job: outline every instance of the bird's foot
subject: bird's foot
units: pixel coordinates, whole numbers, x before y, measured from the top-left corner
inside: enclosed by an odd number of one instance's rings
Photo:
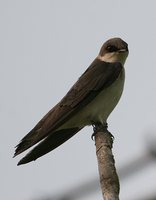
[[[94,140],[96,134],[101,131],[107,133],[109,133],[111,136],[113,140],[114,138],[114,136],[109,132],[107,128],[108,128],[108,124],[106,122],[105,124],[97,123],[93,122],[92,124],[94,133],[92,134],[91,139]]]

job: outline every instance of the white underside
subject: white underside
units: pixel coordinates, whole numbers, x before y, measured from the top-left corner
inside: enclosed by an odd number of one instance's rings
[[[99,122],[104,124],[106,121],[108,117],[113,110],[117,104],[121,96],[123,90],[124,82],[124,72],[121,78],[120,76],[112,85],[107,88],[106,88],[97,95],[95,99],[73,116],[64,124],[58,129],[63,129],[75,127],[82,127],[93,124],[91,123],[94,122]]]

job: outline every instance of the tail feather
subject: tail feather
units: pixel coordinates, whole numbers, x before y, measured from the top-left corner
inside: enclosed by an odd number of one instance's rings
[[[42,141],[34,148],[23,158],[19,161],[18,165],[25,164],[34,160],[35,160],[40,157],[44,155],[53,150],[72,137],[73,136],[79,131],[82,129],[77,127],[75,128],[60,130],[58,131],[53,133],[47,137],[47,138]]]
[[[16,149],[13,157],[14,157],[20,154],[37,143],[42,140],[45,136],[44,134],[40,134],[40,129],[38,129],[36,130],[35,128],[33,129],[24,137],[22,139],[19,144],[15,147]]]

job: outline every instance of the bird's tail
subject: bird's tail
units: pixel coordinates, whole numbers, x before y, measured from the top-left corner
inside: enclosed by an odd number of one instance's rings
[[[83,128],[79,128],[77,127],[75,128],[59,130],[55,132],[54,132],[47,137],[42,141],[34,148],[24,157],[19,161],[18,165],[25,164],[34,160],[53,150],[69,139],[73,136],[79,131]]]

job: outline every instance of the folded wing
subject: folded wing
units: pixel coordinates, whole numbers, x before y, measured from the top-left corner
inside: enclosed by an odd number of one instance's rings
[[[63,124],[71,117],[74,115],[81,109],[89,103],[98,95],[100,91],[108,87],[117,79],[121,72],[123,68],[121,63],[106,63],[96,58],[90,66],[82,75],[78,80],[61,101],[46,114],[38,123],[20,142],[16,147],[14,156],[15,156],[21,153],[37,143],[42,140],[44,140],[35,147],[35,151],[41,152],[37,155],[41,155],[44,148],[45,144],[51,145],[52,146],[47,148],[53,150],[56,142],[57,144],[56,138],[61,138],[55,148],[67,140],[80,130],[78,126],[72,131],[63,131],[58,135],[57,129]],[[34,159],[38,158],[34,155]],[[48,150],[44,150],[45,152]]]

